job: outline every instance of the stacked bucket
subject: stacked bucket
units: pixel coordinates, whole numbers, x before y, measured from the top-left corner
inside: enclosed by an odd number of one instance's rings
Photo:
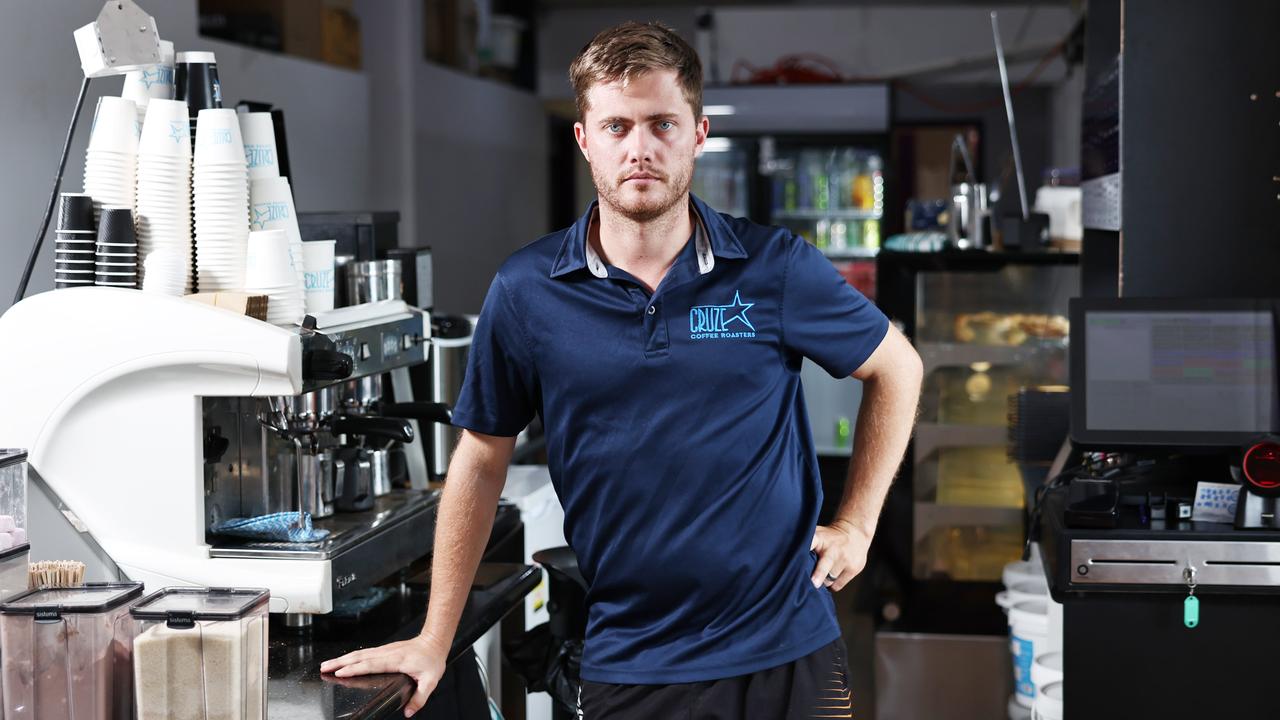
[[[1052,600],[1038,546],[1034,543],[1030,560],[1011,563],[1004,568],[1002,579],[1005,589],[996,596],[996,602],[1008,616],[1010,631],[1010,647],[1013,664],[1014,695],[1009,699],[1008,710],[1010,720],[1062,720],[1062,657],[1063,640],[1062,605]]]

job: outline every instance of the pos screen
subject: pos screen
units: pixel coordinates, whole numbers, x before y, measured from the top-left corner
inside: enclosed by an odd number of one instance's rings
[[[1277,430],[1275,323],[1271,301],[1253,300],[1128,299],[1074,299],[1071,303],[1071,333],[1072,439],[1086,446],[1170,445],[1224,447],[1240,445],[1259,435]]]

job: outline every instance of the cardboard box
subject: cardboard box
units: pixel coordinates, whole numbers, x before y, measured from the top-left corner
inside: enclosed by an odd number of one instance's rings
[[[199,7],[202,28],[217,29],[213,35],[300,57],[358,69],[360,65],[361,45],[359,23],[351,9],[352,3],[347,0],[201,0]]]
[[[328,63],[352,69],[360,69],[362,62],[362,40],[359,20],[349,10],[333,7],[324,7],[322,11],[322,59]]]
[[[478,68],[477,49],[475,44],[476,20],[474,3],[467,0],[423,0],[424,14],[424,53],[427,60],[468,72],[473,72]]]
[[[204,292],[184,296],[184,299],[224,309],[239,314],[265,321],[269,302],[268,296],[262,295],[252,295],[241,292]]]

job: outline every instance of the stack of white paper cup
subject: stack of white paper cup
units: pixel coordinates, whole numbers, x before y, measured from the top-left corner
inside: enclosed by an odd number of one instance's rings
[[[126,74],[121,96],[136,103],[139,123],[144,123],[146,111],[152,99],[165,99],[172,100],[174,96],[174,46],[172,42],[160,40],[161,64],[130,72]]]
[[[245,158],[250,180],[280,176],[274,131],[271,114],[264,112],[238,113],[245,150]]]
[[[186,291],[192,290],[191,185],[191,165],[192,155],[186,104],[180,101],[153,99],[149,105],[139,144],[137,196],[135,218],[140,253],[144,259],[163,248],[181,259],[183,263],[180,276],[159,278],[159,285],[167,287],[176,281]],[[143,269],[144,287],[152,264],[144,262]],[[175,272],[167,261],[156,266],[166,272]]]
[[[182,252],[175,248],[162,247],[147,254],[143,260],[142,291],[150,293],[175,296],[181,296],[189,289],[187,285],[190,272],[189,252]]]
[[[193,170],[195,252],[199,291],[238,291],[244,288],[247,242],[249,232],[247,171],[239,125],[234,109],[212,108],[198,111]]]
[[[307,315],[334,309],[335,251],[336,239],[311,241],[303,243],[303,256],[305,307]]]
[[[296,276],[290,259],[288,238],[283,230],[250,231],[248,239],[244,290],[251,294],[268,296],[267,321],[277,325],[294,325],[302,318],[303,308],[297,292]]]
[[[278,177],[269,177],[251,180],[250,229],[255,230],[282,230],[286,235],[291,263],[295,273],[296,302],[291,304],[301,308],[305,305],[304,296],[304,269],[303,246],[288,178]],[[300,321],[303,315],[299,314],[296,320]]]
[[[135,204],[137,155],[140,127],[134,102],[124,98],[105,96],[100,98],[96,109],[86,154],[84,173],[84,192],[93,198],[95,222],[99,219],[103,205],[133,208]]]

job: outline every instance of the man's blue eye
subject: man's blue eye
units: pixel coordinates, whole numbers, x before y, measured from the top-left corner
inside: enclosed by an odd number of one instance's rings
[[[608,131],[612,133],[618,133],[622,131],[622,125],[614,122],[607,127]]]
[[[670,121],[663,121],[659,124],[659,128],[664,131],[672,129],[675,125]]]

